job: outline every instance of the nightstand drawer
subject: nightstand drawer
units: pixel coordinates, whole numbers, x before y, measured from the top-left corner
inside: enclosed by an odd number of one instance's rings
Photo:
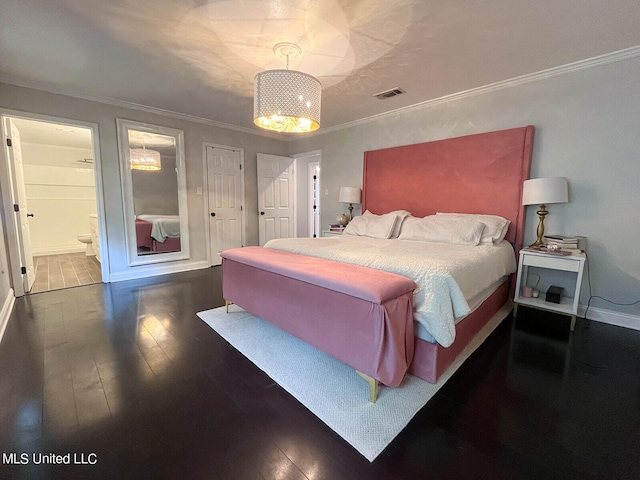
[[[543,256],[535,255],[525,255],[523,259],[523,265],[567,271],[572,272],[578,272],[580,268],[580,261],[561,256],[555,257],[548,255]]]

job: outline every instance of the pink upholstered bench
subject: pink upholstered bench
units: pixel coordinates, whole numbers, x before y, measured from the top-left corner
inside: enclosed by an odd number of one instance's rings
[[[261,247],[246,247],[222,251],[222,273],[223,295],[227,303],[234,303],[251,313],[277,326],[356,369],[370,384],[371,401],[375,401],[377,394],[377,381],[390,386],[399,386],[413,358],[414,346],[413,315],[413,293],[417,285],[410,279],[393,273]]]

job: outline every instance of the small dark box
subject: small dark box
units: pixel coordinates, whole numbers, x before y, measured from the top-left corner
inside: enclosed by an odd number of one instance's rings
[[[562,294],[564,289],[561,287],[554,286],[550,286],[547,291],[545,299],[546,301],[558,304],[561,303]]]

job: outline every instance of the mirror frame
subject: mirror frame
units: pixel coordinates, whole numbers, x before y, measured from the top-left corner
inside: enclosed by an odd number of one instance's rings
[[[121,182],[124,211],[124,222],[126,238],[128,262],[130,266],[144,265],[181,260],[190,259],[187,197],[184,145],[184,132],[181,130],[122,119],[116,119],[117,127],[118,146],[120,159]],[[157,253],[150,255],[138,255],[135,224],[135,215],[132,176],[130,166],[129,130],[151,133],[173,137],[175,142],[176,151],[177,184],[178,206],[180,221],[180,238],[181,250],[177,252]]]

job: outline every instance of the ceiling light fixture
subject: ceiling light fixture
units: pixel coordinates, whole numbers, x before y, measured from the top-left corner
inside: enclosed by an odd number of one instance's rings
[[[302,51],[300,47],[291,43],[284,42],[276,44],[273,49],[274,53],[287,61],[287,68],[263,71],[256,75],[254,85],[254,122],[258,127],[279,132],[300,133],[317,130],[320,126],[321,94],[321,84],[315,77],[299,71],[289,70],[289,60],[300,55]]]
[[[161,170],[161,156],[159,151],[146,149],[143,141],[143,148],[130,148],[130,169],[135,170],[156,171]]]

